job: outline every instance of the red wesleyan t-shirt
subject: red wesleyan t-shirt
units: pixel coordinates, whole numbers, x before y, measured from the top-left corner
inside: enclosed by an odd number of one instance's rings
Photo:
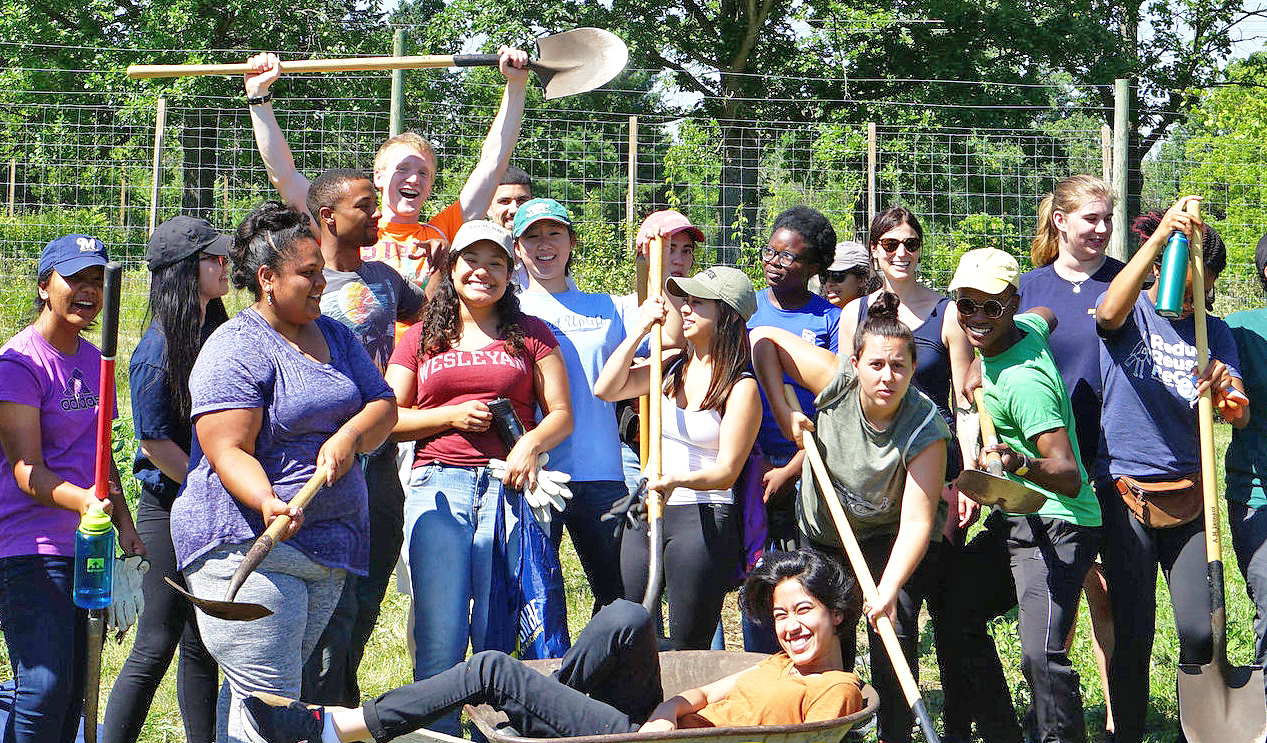
[[[471,400],[489,402],[499,397],[509,398],[525,430],[535,427],[536,398],[533,380],[533,366],[559,345],[544,321],[525,314],[522,323],[526,354],[512,356],[501,339],[477,351],[451,350],[419,359],[418,354],[422,323],[416,324],[405,333],[396,347],[389,362],[407,368],[417,376],[415,400],[398,400],[398,405],[422,408],[431,408],[459,404]],[[483,466],[492,458],[504,459],[509,453],[494,428],[490,427],[486,432],[471,432],[451,429],[418,441],[414,463],[415,467],[437,461],[453,466]]]

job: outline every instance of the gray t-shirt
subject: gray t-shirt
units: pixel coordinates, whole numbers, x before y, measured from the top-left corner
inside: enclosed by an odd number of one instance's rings
[[[385,369],[394,347],[396,320],[411,321],[425,302],[422,288],[404,278],[388,264],[378,261],[366,261],[355,271],[338,271],[328,268],[322,272],[327,283],[321,299],[322,314],[337,320],[349,328],[360,340],[379,370]]]
[[[886,430],[879,430],[867,422],[862,412],[855,373],[847,357],[842,355],[837,375],[816,398],[816,438],[834,487],[858,541],[863,542],[873,537],[896,534],[900,523],[901,505],[909,462],[937,440],[949,441],[952,434],[932,401],[912,386],[908,389],[892,422]],[[813,542],[839,547],[841,543],[830,514],[820,494],[807,458],[803,470],[797,512],[800,529]],[[932,541],[939,541],[945,510],[940,498]]]
[[[260,315],[249,307],[217,329],[203,346],[190,376],[191,415],[195,422],[201,414],[225,410],[263,408],[263,420],[255,442],[255,455],[280,499],[290,501],[315,471],[317,451],[334,432],[373,399],[393,399],[393,394],[355,336],[339,322],[323,316],[316,320],[330,350],[331,363],[321,364],[304,357],[267,324]],[[259,511],[246,507],[229,494],[204,455],[195,436],[189,475],[171,510],[171,531],[180,570],[218,546],[251,541],[264,529]],[[361,467],[353,466],[346,475],[318,493],[305,509],[304,525],[288,542],[321,565],[346,569],[364,576],[368,563],[368,506],[366,485]]]

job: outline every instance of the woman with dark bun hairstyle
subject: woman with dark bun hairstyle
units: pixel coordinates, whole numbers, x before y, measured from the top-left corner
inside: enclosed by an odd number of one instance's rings
[[[178,563],[195,595],[220,597],[254,539],[281,513],[293,519],[283,538],[244,583],[236,600],[262,604],[273,612],[243,630],[242,624],[197,613],[203,641],[225,674],[229,691],[218,711],[219,740],[245,741],[240,705],[249,692],[299,693],[303,664],[332,613],[348,570],[364,576],[368,561],[368,500],[363,474],[355,456],[375,450],[386,438],[396,420],[394,397],[358,339],[343,324],[320,315],[324,260],[303,213],[271,200],[258,207],[239,225],[231,252],[233,286],[251,290],[256,302],[216,330],[203,346],[190,377],[190,409],[196,435],[184,488],[171,507],[172,536]],[[324,488],[303,511],[288,504],[319,467],[327,470]]]
[[[867,307],[867,318],[852,339],[851,356],[834,354],[779,328],[759,328],[752,331],[754,366],[782,429],[799,442],[806,431],[815,431],[836,492],[826,496],[840,499],[872,573],[878,577],[879,603],[863,607],[871,625],[883,614],[892,620],[909,665],[917,669],[918,610],[934,586],[940,542],[938,504],[942,491],[950,429],[932,401],[911,384],[917,361],[915,336],[898,318],[899,296],[884,291]],[[869,636],[873,680],[880,696],[879,738],[886,741],[910,741],[911,715],[879,637],[870,629]],[[843,548],[807,463],[797,507],[798,524],[810,546],[844,561]],[[815,422],[790,409],[781,392],[784,373],[815,394]]]

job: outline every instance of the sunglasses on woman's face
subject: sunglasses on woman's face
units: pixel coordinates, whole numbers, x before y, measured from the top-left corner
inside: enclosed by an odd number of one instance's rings
[[[984,302],[978,303],[966,297],[962,297],[956,300],[956,306],[958,311],[961,316],[968,317],[975,315],[978,311],[982,311],[987,318],[994,319],[1001,317],[1005,309],[1004,303],[994,299],[987,300]]]
[[[206,261],[212,261],[217,263],[222,267],[226,265],[227,260],[227,256],[221,255],[217,255],[206,253],[200,253],[200,259]]]
[[[826,281],[837,283],[841,283],[847,280],[849,276],[857,276],[860,280],[866,278],[866,275],[860,271],[851,269],[836,271],[829,270],[824,272],[823,277]]]
[[[908,253],[914,253],[919,251],[922,247],[922,239],[918,237],[904,238],[906,239],[886,238],[882,238],[878,240],[878,244],[886,253],[891,254],[895,253],[899,247],[904,245]]]

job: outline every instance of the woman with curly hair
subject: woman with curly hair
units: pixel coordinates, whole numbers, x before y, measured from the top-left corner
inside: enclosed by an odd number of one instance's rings
[[[343,324],[320,315],[324,260],[304,214],[271,200],[253,211],[238,228],[230,254],[232,285],[252,291],[255,302],[216,330],[204,344],[189,378],[190,410],[196,433],[184,486],[171,507],[171,535],[178,566],[195,596],[221,596],[257,536],[282,513],[293,519],[282,539],[246,580],[237,594],[238,601],[261,604],[273,612],[244,629],[240,623],[197,613],[203,643],[224,672],[230,695],[221,694],[217,740],[245,740],[239,708],[244,697],[255,690],[292,695],[300,690],[303,665],[334,610],[346,573],[366,574],[369,554],[367,489],[355,455],[374,451],[387,437],[396,418],[392,394],[358,339]],[[289,503],[316,471],[326,468],[325,489],[302,511]]]
[[[439,277],[436,293],[426,307],[422,320],[405,333],[392,355],[385,375],[400,405],[394,438],[418,443],[406,493],[404,551],[408,559],[413,596],[414,679],[421,680],[448,669],[465,657],[468,640],[476,652],[484,650],[492,569],[494,520],[505,488],[535,487],[538,456],[558,445],[573,429],[566,366],[552,332],[540,319],[524,314],[509,283],[514,263],[511,233],[488,221],[465,223],[457,234]],[[527,431],[509,453],[493,427],[489,401],[508,397]],[[503,458],[508,465],[504,483],[489,473],[489,458]],[[432,729],[457,733],[457,713],[438,719]],[[544,413],[534,427],[536,407]]]

